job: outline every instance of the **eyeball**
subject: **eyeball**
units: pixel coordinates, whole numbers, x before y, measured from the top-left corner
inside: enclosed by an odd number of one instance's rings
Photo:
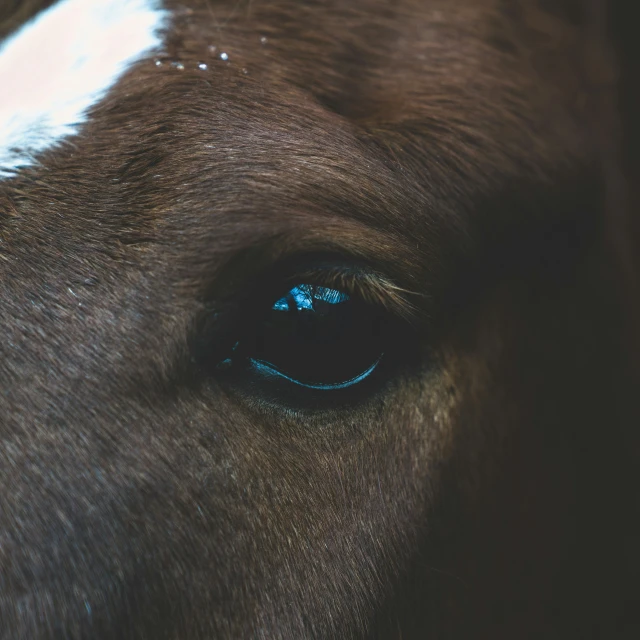
[[[360,383],[376,369],[384,354],[385,316],[380,311],[342,291],[312,284],[303,284],[292,287],[286,294],[273,302],[251,336],[247,336],[236,344],[233,357],[245,357],[256,374],[271,378],[280,378],[303,387],[327,391],[349,387]]]

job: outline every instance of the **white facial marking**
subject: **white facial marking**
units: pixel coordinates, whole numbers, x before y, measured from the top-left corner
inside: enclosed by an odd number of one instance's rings
[[[133,63],[161,47],[160,31],[166,24],[168,13],[161,8],[161,0],[62,0],[40,14],[0,45],[0,179],[13,176],[21,168],[35,164],[34,155],[59,144],[63,139],[78,133],[80,126],[86,119],[86,111],[101,100]]]

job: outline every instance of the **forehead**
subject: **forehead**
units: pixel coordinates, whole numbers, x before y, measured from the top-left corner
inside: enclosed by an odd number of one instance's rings
[[[238,92],[238,73],[259,82],[262,93],[280,97],[286,108],[289,92],[302,92],[327,110],[362,124],[387,123],[419,118],[442,119],[442,111],[458,105],[457,117],[483,89],[492,91],[491,103],[497,112],[505,93],[513,94],[527,84],[526,68],[514,69],[515,53],[518,24],[507,18],[520,3],[511,3],[512,11],[505,12],[497,0],[405,1],[390,6],[366,0],[318,5],[292,1],[235,3],[193,0],[186,4],[163,0],[58,0],[0,47],[0,81],[14,90],[0,104],[2,131],[0,165],[4,175],[30,163],[33,155],[78,132],[87,112],[118,91],[121,76],[139,74],[147,80],[138,93],[152,82],[142,63],[153,59],[157,67],[156,84],[179,89],[168,98],[184,104],[187,86],[191,95],[205,88],[194,76],[195,69],[207,76],[213,90],[223,94],[230,84],[239,108],[250,102],[249,81]],[[119,91],[129,96],[137,90],[133,82]],[[467,115],[471,129],[474,117],[484,116],[477,108]],[[170,78],[160,75],[167,70],[187,72]],[[299,105],[301,97],[294,94],[293,101]],[[221,106],[212,102],[210,110]]]
[[[67,0],[56,4],[53,11],[82,5],[83,11],[72,21],[50,20],[45,25],[47,36],[35,41],[72,58],[67,64],[46,66],[45,73],[22,83],[27,56],[12,53],[10,41],[0,53],[4,80],[19,75],[21,90],[0,111],[7,122],[20,113],[22,139],[4,141],[4,178],[18,168],[17,185],[47,170],[47,184],[26,197],[41,197],[78,190],[73,199],[99,207],[105,217],[124,208],[145,213],[140,222],[157,215],[169,219],[177,210],[256,212],[256,197],[271,229],[286,210],[286,226],[302,211],[353,217],[393,229],[399,220],[412,234],[438,216],[456,219],[454,208],[474,198],[477,191],[519,174],[543,174],[570,156],[574,142],[561,112],[563,93],[535,74],[520,23],[499,10],[499,2],[405,0],[392,6],[375,2],[338,2],[319,5],[296,1],[232,3],[210,1],[181,3],[128,0],[107,3]],[[89,38],[77,18],[83,14],[96,33]],[[95,17],[100,6],[112,18],[110,23]],[[424,212],[419,220],[406,212]]]
[[[0,102],[0,177],[8,177],[23,167],[33,164],[35,155],[54,146],[64,139],[77,133],[90,108],[100,102],[130,66],[152,49],[160,47],[160,31],[167,16],[156,0],[100,0],[61,0],[35,17],[0,46],[0,82],[3,87],[3,96]]]

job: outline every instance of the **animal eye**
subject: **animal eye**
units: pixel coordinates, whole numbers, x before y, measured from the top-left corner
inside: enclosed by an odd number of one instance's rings
[[[243,359],[256,374],[270,378],[279,378],[304,387],[319,390],[329,390],[346,388],[361,382],[373,372],[383,357],[384,315],[373,307],[342,291],[311,284],[298,284],[281,297],[272,302],[252,334],[235,343],[232,359]]]

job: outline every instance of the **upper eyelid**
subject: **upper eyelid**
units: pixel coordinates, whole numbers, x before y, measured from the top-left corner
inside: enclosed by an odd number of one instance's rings
[[[301,284],[314,284],[343,291],[367,304],[380,308],[395,317],[416,327],[429,323],[432,303],[430,296],[412,291],[397,284],[387,275],[363,262],[357,257],[336,253],[325,254],[313,252],[306,254],[294,254],[270,265],[262,264],[262,274],[258,275],[254,270],[237,279],[233,278],[233,271],[225,278],[218,277],[216,281],[225,285],[223,290],[212,290],[206,297],[201,299],[202,307],[199,316],[206,326],[213,327],[216,334],[233,332],[238,323],[246,321],[267,310],[293,286]]]

